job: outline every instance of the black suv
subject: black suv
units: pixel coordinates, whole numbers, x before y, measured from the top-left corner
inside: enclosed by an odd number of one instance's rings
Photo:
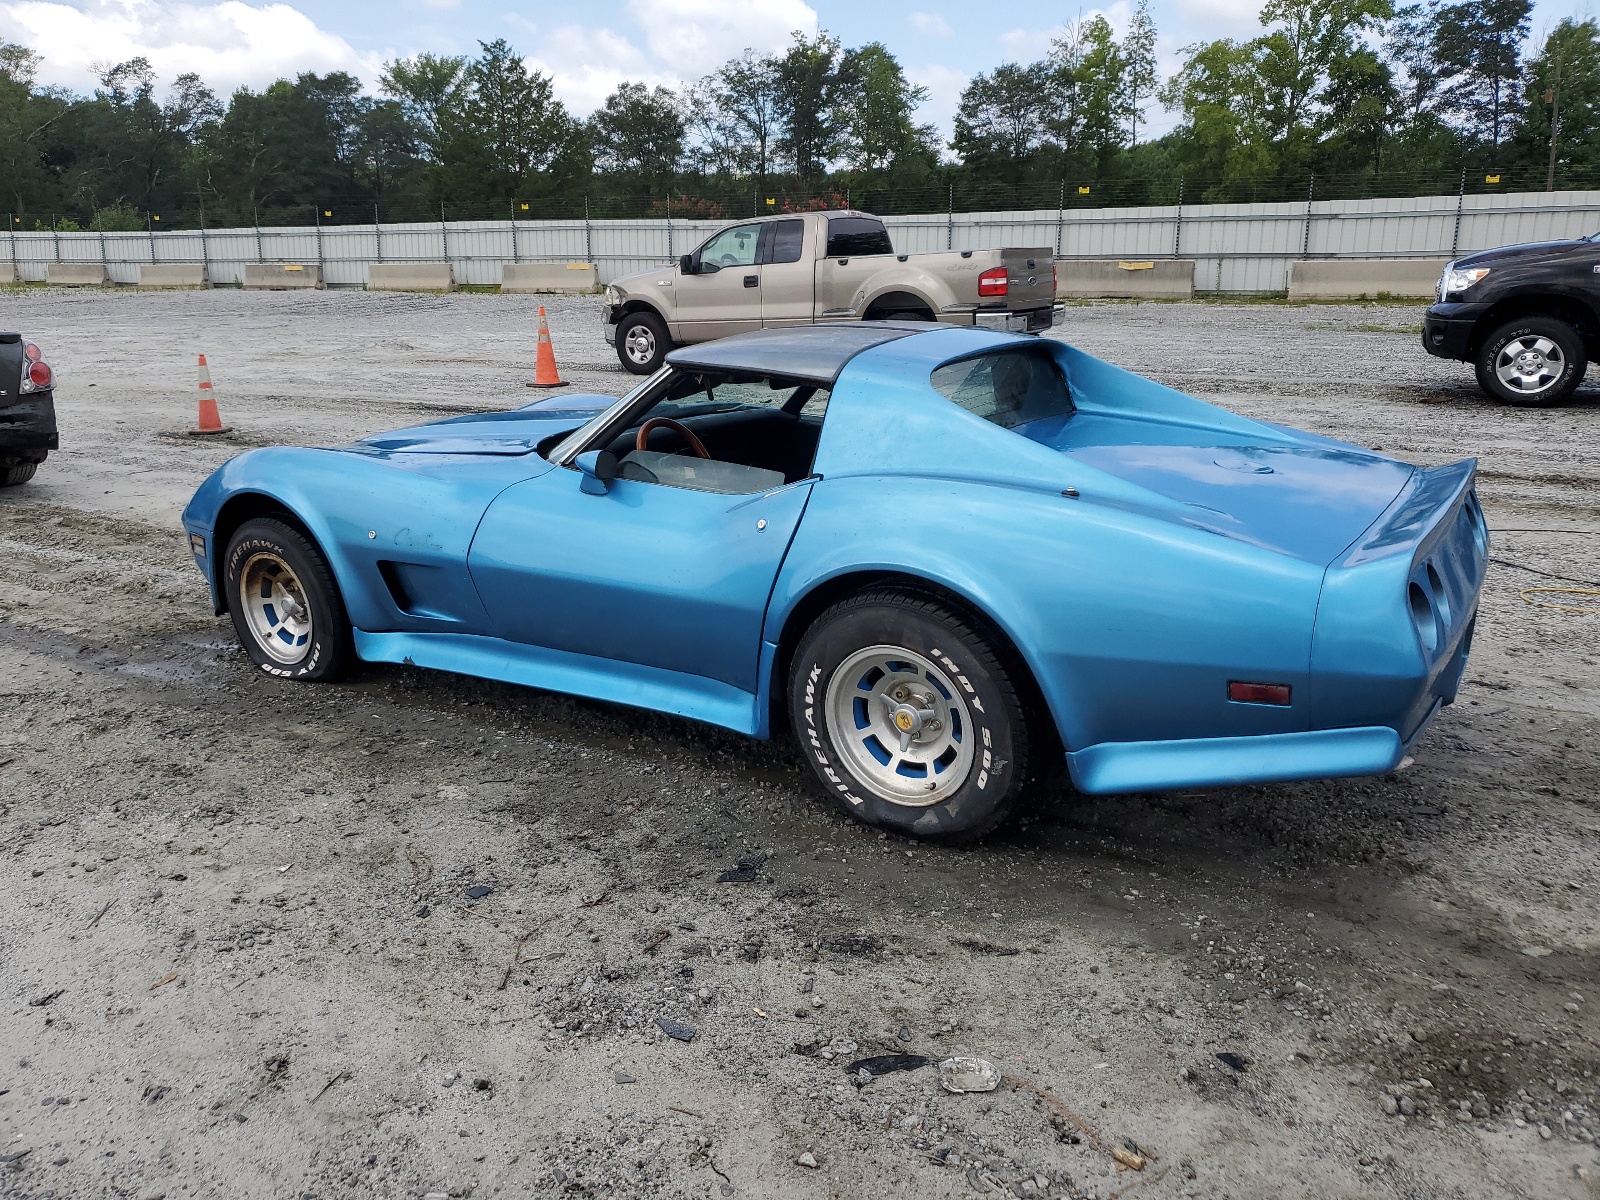
[[[55,381],[54,374],[37,345],[16,333],[0,332],[0,488],[20,484],[30,480],[49,452],[59,447],[53,393]]]
[[[1600,353],[1600,236],[1581,240],[1518,245],[1477,252],[1449,263],[1439,282],[1435,303],[1425,313],[1422,337],[1424,348],[1433,355],[1475,363],[1479,385],[1492,398],[1502,403],[1541,406],[1564,400],[1582,382],[1589,360]]]

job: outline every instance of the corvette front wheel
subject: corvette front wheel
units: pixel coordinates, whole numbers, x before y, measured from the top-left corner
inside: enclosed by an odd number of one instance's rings
[[[1014,808],[1027,779],[1028,739],[1023,703],[1001,657],[972,622],[929,598],[885,588],[841,600],[821,615],[798,645],[790,676],[789,699],[794,731],[808,764],[825,791],[850,815],[866,823],[932,841],[961,842],[979,838],[1002,823]]]
[[[230,612],[239,641],[252,661],[266,673],[301,681],[329,681],[344,673],[354,658],[351,627],[330,568],[316,545],[297,529],[280,520],[262,518],[245,522],[231,538],[224,562],[224,583]]]

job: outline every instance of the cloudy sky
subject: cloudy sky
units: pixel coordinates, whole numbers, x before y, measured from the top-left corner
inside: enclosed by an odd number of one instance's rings
[[[882,40],[931,96],[922,115],[946,129],[967,77],[1006,61],[1029,61],[1044,54],[1053,31],[1068,17],[1102,10],[1120,30],[1131,8],[1130,0],[1115,0],[1098,8],[1030,0],[1009,0],[1003,5],[965,0],[674,0],[544,0],[297,0],[293,3],[225,0],[0,0],[0,38],[25,44],[45,56],[39,81],[87,92],[92,85],[95,65],[146,55],[164,78],[192,69],[223,93],[305,71],[347,70],[372,83],[383,60],[424,50],[471,54],[479,41],[505,37],[535,65],[555,77],[558,93],[576,114],[586,115],[624,78],[673,85],[698,77],[745,48],[777,49],[793,31],[827,29],[849,45]],[[1260,0],[1151,0],[1164,70],[1171,70],[1182,46],[1201,39],[1252,36],[1259,28]],[[1538,0],[1534,15],[1535,34],[1588,7],[1588,0]],[[1156,133],[1172,122],[1156,119]]]

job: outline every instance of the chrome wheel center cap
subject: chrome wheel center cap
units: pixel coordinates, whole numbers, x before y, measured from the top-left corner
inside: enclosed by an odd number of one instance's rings
[[[1519,355],[1516,361],[1516,368],[1521,375],[1533,375],[1541,373],[1546,363],[1545,357],[1536,351],[1528,350]]]

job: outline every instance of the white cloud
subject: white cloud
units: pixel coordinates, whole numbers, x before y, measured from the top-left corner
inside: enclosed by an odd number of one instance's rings
[[[82,8],[46,0],[0,3],[8,37],[42,54],[39,82],[86,90],[96,83],[92,64],[115,63],[146,56],[163,82],[182,72],[194,71],[223,96],[238,86],[261,87],[275,80],[305,72],[347,71],[367,79],[375,79],[383,55],[361,55],[342,38],[320,29],[309,17],[285,3],[256,6],[232,0],[212,5],[163,0],[91,0]]]
[[[626,7],[631,25],[641,30],[652,55],[681,78],[692,79],[705,74],[748,48],[761,52],[781,50],[796,30],[813,36],[818,28],[818,14],[805,0],[628,0]]]
[[[552,76],[556,95],[576,116],[585,116],[601,105],[606,97],[622,82],[641,82],[651,86],[680,87],[680,80],[670,72],[664,72],[653,64],[645,53],[625,38],[607,29],[589,29],[578,26],[565,26],[554,31],[527,61],[529,66]]]
[[[944,17],[938,14],[918,11],[911,14],[910,22],[914,29],[924,37],[942,39],[952,36],[952,29]]]

